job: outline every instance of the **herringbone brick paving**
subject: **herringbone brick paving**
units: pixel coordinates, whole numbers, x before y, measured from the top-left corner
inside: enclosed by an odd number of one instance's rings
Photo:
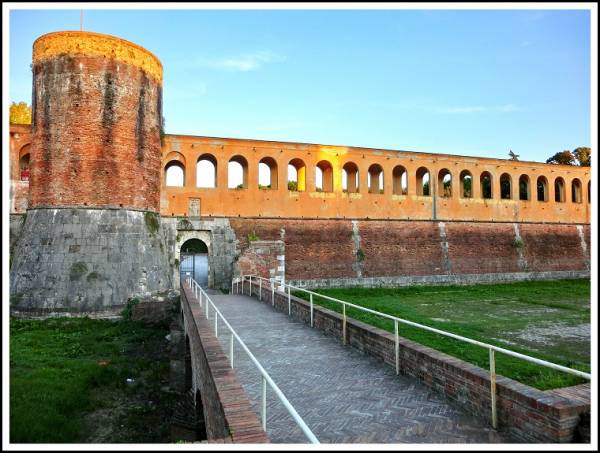
[[[234,295],[210,295],[213,301],[282,391],[321,443],[510,443],[518,442],[505,433],[495,431],[484,422],[463,411],[413,378],[395,374],[394,370],[380,361],[342,344],[339,339],[328,336],[275,310],[269,305],[246,296]],[[306,443],[307,439],[272,391],[267,388],[267,433],[273,443]],[[262,385],[260,374],[238,345],[233,356],[236,372],[251,401],[253,408],[260,417]],[[230,339],[222,325],[219,330],[220,341],[228,355]]]

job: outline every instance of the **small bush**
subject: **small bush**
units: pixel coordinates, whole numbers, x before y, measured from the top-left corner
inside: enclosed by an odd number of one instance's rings
[[[254,230],[250,233],[248,233],[248,240],[249,242],[254,241],[260,240],[259,239]]]
[[[515,248],[520,249],[522,249],[524,247],[524,243],[522,239],[515,239],[514,244]]]
[[[131,320],[133,308],[133,306],[137,305],[140,302],[138,298],[129,298],[127,301],[126,307],[122,310],[121,315],[124,320]]]

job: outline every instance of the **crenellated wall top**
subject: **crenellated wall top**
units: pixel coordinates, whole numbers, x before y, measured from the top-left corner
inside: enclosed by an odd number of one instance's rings
[[[33,60],[34,64],[49,58],[55,57],[62,54],[81,54],[89,56],[97,56],[114,59],[139,68],[162,84],[163,70],[161,62],[154,54],[134,43],[114,36],[84,31],[61,31],[44,34],[33,43]]]

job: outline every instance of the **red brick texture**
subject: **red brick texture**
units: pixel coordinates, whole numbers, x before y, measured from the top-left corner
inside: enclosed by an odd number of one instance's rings
[[[278,261],[277,257],[284,254],[283,243],[280,241],[252,241],[249,246],[238,260],[239,272],[242,275],[257,275],[267,279],[276,277],[277,273]]]
[[[359,224],[360,246],[364,254],[364,264],[363,277],[411,275],[434,275],[444,273],[442,250],[440,246],[440,233],[436,222],[404,221],[361,221]],[[298,277],[287,277],[291,279]]]
[[[246,393],[238,381],[234,370],[230,368],[230,363],[213,331],[209,322],[203,318],[202,310],[190,287],[187,283],[182,283],[181,302],[186,336],[189,341],[190,355],[192,362],[192,384],[195,390],[200,391],[208,441],[218,443],[224,442],[243,443],[268,443],[269,440],[252,408]]]
[[[351,277],[356,276],[353,266],[355,255],[353,251],[352,226],[351,221],[335,220],[320,220],[230,219],[230,223],[235,232],[243,252],[248,246],[247,234],[254,231],[259,240],[275,240],[282,239],[285,243],[285,262],[287,278],[307,279],[314,278]],[[283,227],[285,231],[283,236],[281,231]]]
[[[162,87],[157,81],[135,66],[100,57],[62,54],[58,57],[40,61],[33,66],[33,121],[31,151],[30,207],[55,206],[123,207],[159,211],[161,153],[160,132],[162,113]]]
[[[523,250],[529,271],[581,270],[586,268],[585,257],[576,225],[555,225],[533,224],[521,224],[520,230],[524,245]],[[589,251],[589,241],[587,247]]]
[[[229,219],[238,239],[242,254],[246,253],[248,246],[247,234],[253,232],[262,240],[282,240],[285,244],[285,276],[287,280],[300,280],[367,277],[388,277],[484,274],[553,271],[586,271],[590,248],[590,226],[582,226],[587,250],[585,255],[577,225],[476,222],[447,222],[423,221],[358,221],[358,235],[353,235],[352,222],[347,220],[323,220],[245,219],[237,218]],[[252,265],[246,263],[243,274],[253,274]],[[520,234],[522,246],[516,241],[515,224]],[[357,246],[363,251],[363,260],[358,256]]]
[[[576,398],[562,396],[574,392],[544,392],[497,374],[497,412],[499,428],[507,431],[526,442],[544,442],[561,443],[573,441],[581,413],[590,411],[589,393],[579,391]],[[400,373],[417,378],[426,385],[456,402],[468,411],[491,422],[491,403],[489,371],[401,337],[399,343]],[[395,368],[395,347],[393,334],[348,317],[347,324],[347,344],[377,358]],[[342,340],[342,315],[314,304],[313,311],[314,327]],[[275,291],[275,301],[270,300],[272,292],[268,285],[262,285],[262,302],[274,305],[275,309],[288,314],[288,297],[286,293]],[[310,325],[310,303],[291,295],[290,300],[292,317]],[[254,282],[252,286],[252,295],[258,296],[259,285]],[[249,285],[245,282],[244,288],[247,295]]]
[[[518,265],[518,251],[515,245],[515,233],[512,224],[445,222],[448,245],[448,252],[452,274],[471,274],[517,272],[522,271]]]

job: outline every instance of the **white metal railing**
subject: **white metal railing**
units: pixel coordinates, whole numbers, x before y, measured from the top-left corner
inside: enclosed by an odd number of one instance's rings
[[[262,377],[261,418],[263,430],[266,432],[267,428],[266,419],[266,405],[267,383],[276,395],[311,443],[320,444],[318,440],[282,392],[251,352],[242,340],[215,305],[203,288],[194,280],[189,277],[186,280],[194,295],[198,299],[201,310],[204,302],[206,319],[209,320],[209,306],[212,306],[214,313],[214,326],[215,336],[218,337],[218,323],[219,317],[231,333],[229,347],[230,367],[234,368],[234,340],[237,341],[257,368]]]
[[[343,344],[347,343],[347,326],[346,306],[350,307],[394,321],[395,355],[395,362],[396,374],[399,374],[399,322],[408,325],[488,349],[489,353],[491,403],[492,417],[492,426],[497,429],[496,386],[495,353],[497,352],[556,370],[591,380],[591,374],[580,371],[493,345],[444,331],[360,306],[355,304],[281,282],[277,283],[288,290],[283,294],[287,295],[288,305],[288,314],[291,315],[291,289],[304,292],[309,294],[310,312],[310,325],[314,328],[314,308],[313,295],[328,300],[342,304],[342,338]],[[271,302],[274,306],[275,283],[273,279],[250,275],[244,275],[232,281],[232,294],[235,286],[237,293],[240,293],[239,283],[241,283],[241,294],[244,290],[244,281],[249,281],[249,295],[251,296],[252,280],[257,278],[260,282],[260,291],[262,300],[262,280],[269,282],[272,293]]]

